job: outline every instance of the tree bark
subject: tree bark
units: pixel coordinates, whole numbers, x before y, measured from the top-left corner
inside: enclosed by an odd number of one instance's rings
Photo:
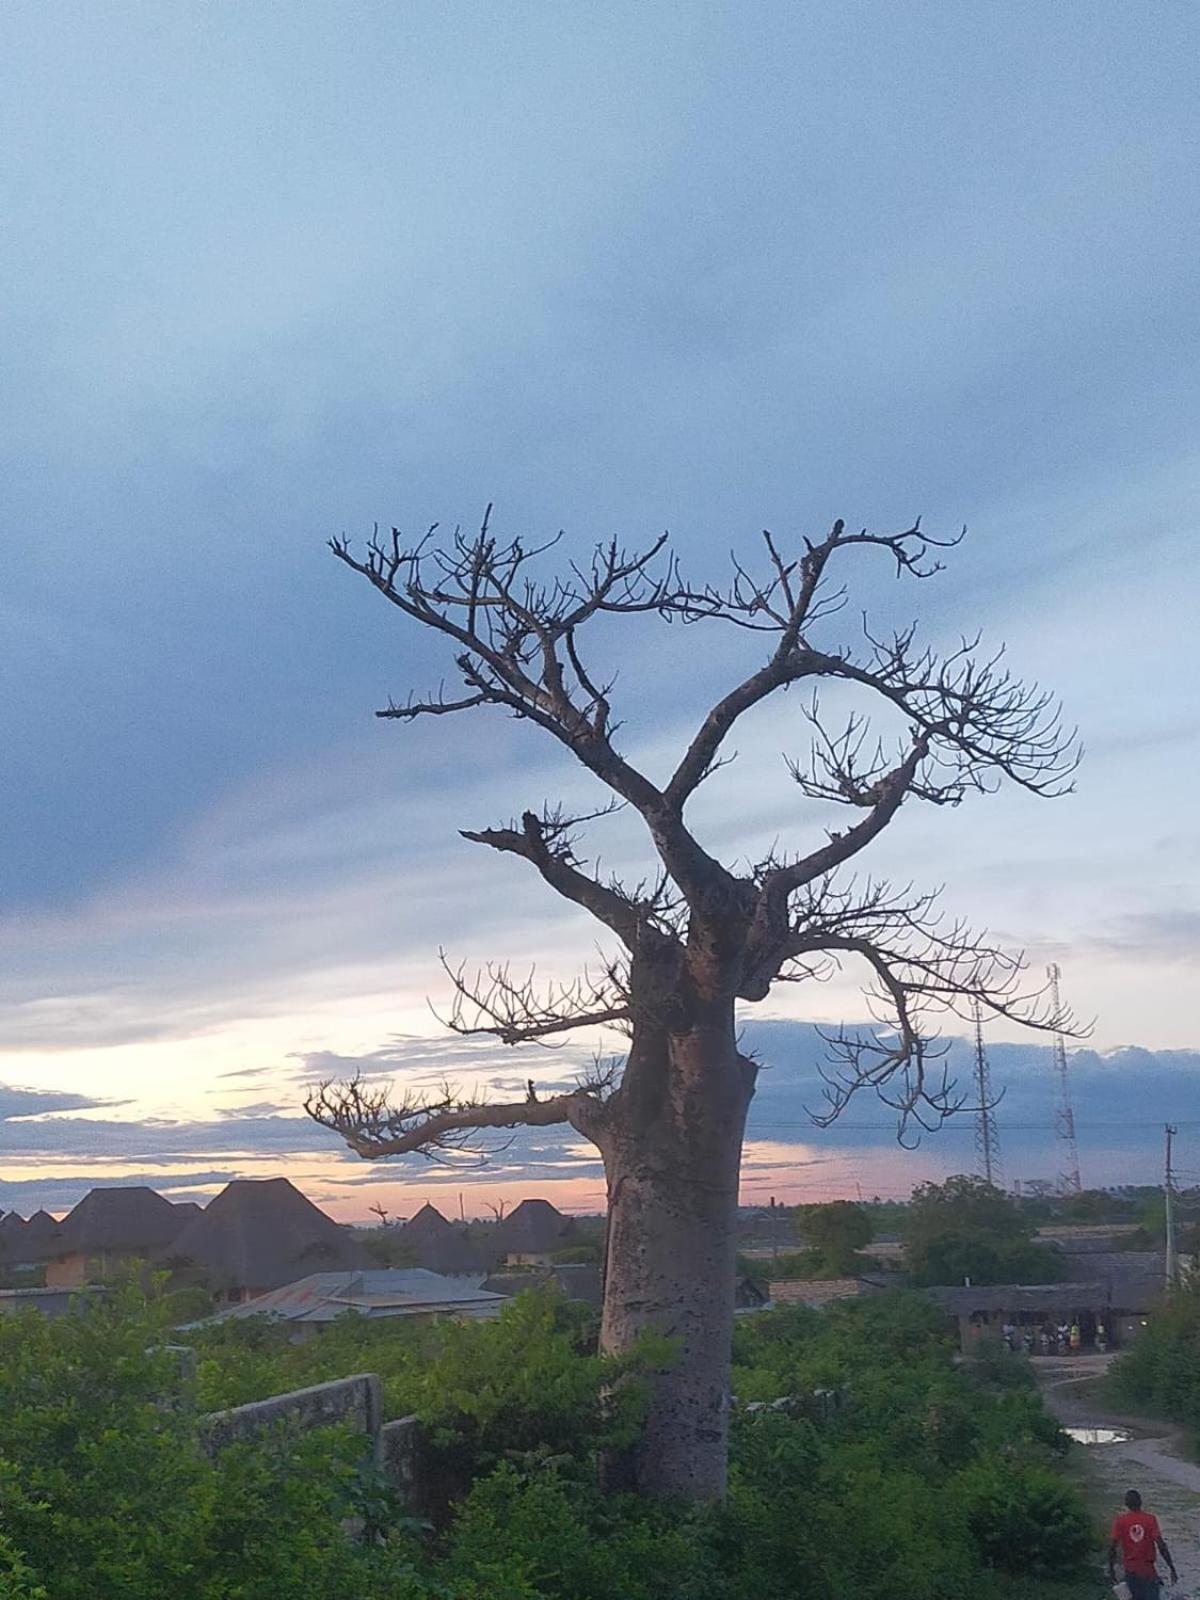
[[[649,1407],[640,1441],[627,1460],[606,1463],[606,1481],[658,1496],[715,1501],[725,1493],[740,1158],[746,1115],[753,1090],[755,1066],[737,1052],[731,1004],[683,1034],[666,1035],[648,1050],[635,1039],[625,1083],[613,1102],[603,1151],[608,1185],[608,1238],[601,1349],[623,1355],[648,1331],[678,1340],[678,1359],[650,1377]]]

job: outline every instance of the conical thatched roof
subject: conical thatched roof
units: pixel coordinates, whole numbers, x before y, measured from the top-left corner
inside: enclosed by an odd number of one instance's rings
[[[492,1258],[486,1250],[482,1250],[470,1240],[465,1229],[448,1221],[435,1207],[427,1203],[398,1231],[401,1243],[410,1248],[420,1268],[446,1275],[457,1275],[485,1269]]]
[[[65,1254],[100,1252],[155,1253],[174,1240],[185,1220],[172,1205],[147,1186],[92,1189],[68,1215],[57,1232],[56,1253]]]
[[[167,1256],[171,1261],[185,1262],[204,1275],[213,1288],[259,1291],[281,1287],[318,1271],[348,1270],[358,1265],[359,1250],[348,1234],[286,1180],[280,1178],[265,1180],[233,1180],[177,1235]]]
[[[31,1216],[25,1224],[21,1242],[21,1251],[25,1260],[36,1261],[47,1259],[55,1254],[61,1235],[62,1224],[44,1209],[40,1209]]]
[[[414,1242],[419,1238],[444,1238],[453,1233],[453,1225],[431,1204],[425,1203],[403,1227],[404,1237]]]
[[[575,1234],[575,1222],[561,1213],[547,1200],[532,1197],[523,1201],[497,1225],[494,1237],[495,1246],[504,1254],[549,1254],[565,1246]]]
[[[0,1216],[0,1262],[11,1263],[23,1259],[23,1252],[28,1225],[22,1217],[14,1211]]]

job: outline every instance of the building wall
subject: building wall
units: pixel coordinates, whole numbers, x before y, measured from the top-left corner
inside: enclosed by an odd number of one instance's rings
[[[45,1279],[47,1287],[62,1287],[79,1288],[89,1281],[89,1258],[81,1252],[58,1258],[47,1263],[45,1271]]]
[[[1143,1331],[1147,1325],[1148,1318],[1137,1314],[1120,1314],[1111,1319],[1109,1326],[1119,1344],[1126,1345],[1134,1341]]]
[[[146,1261],[153,1247],[146,1247],[140,1251],[106,1251],[68,1254],[46,1262],[45,1280],[47,1287],[64,1287],[77,1288],[96,1281],[115,1272],[128,1263],[136,1260]]]

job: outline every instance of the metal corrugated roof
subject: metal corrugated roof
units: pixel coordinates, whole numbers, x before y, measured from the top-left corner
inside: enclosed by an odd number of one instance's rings
[[[493,1314],[502,1305],[504,1297],[484,1291],[472,1283],[452,1280],[421,1268],[355,1270],[315,1274],[222,1312],[212,1322],[258,1315],[273,1316],[291,1322],[328,1322],[349,1311],[375,1317],[453,1312],[475,1316]]]

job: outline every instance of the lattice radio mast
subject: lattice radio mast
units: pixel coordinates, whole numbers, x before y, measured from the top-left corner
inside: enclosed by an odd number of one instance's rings
[[[1065,1170],[1060,1173],[1059,1182],[1060,1191],[1065,1194],[1079,1194],[1082,1189],[1076,1133],[1069,1088],[1068,1067],[1064,1038],[1060,1028],[1055,1028],[1053,1049],[1055,1069],[1058,1077],[1058,1101],[1055,1117],[1055,1131],[1064,1148]],[[1046,969],[1049,981],[1053,1008],[1056,1020],[1061,1013],[1058,981],[1061,974],[1058,964],[1052,963]]]
[[[983,1176],[988,1184],[1000,1186],[1002,1176],[998,1130],[990,1079],[990,1070],[984,1046],[981,1008],[977,1000],[974,1007],[977,1110],[975,1141]]]

